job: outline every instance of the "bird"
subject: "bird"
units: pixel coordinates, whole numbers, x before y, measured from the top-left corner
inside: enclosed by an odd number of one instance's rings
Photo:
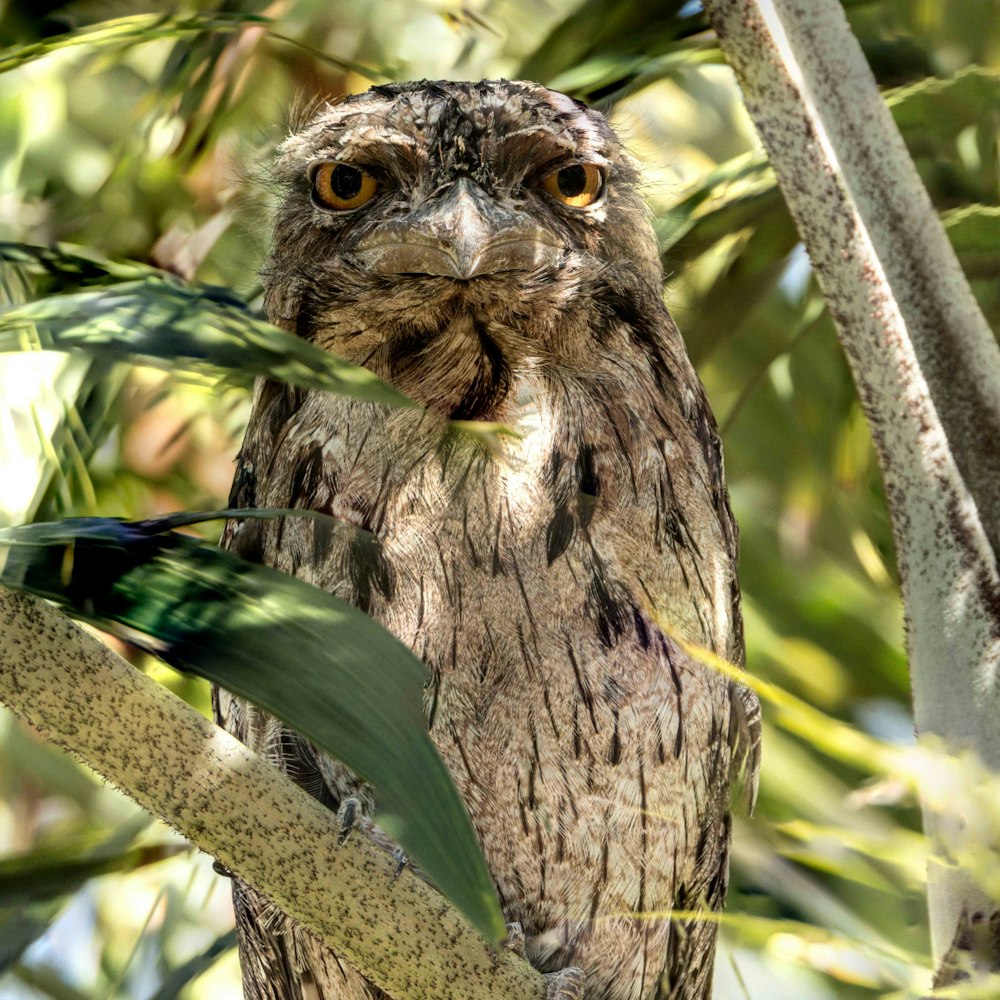
[[[727,891],[733,790],[741,781],[752,805],[759,760],[760,711],[752,690],[691,653],[698,646],[739,665],[744,659],[735,523],[726,490],[719,433],[704,390],[663,300],[663,271],[638,168],[601,112],[531,81],[424,81],[381,85],[309,108],[279,147],[272,172],[277,194],[272,242],[261,272],[270,322],[377,375],[420,405],[412,410],[258,379],[230,499],[232,508],[296,508],[328,516],[228,521],[221,543],[238,556],[282,570],[348,600],[406,643],[428,666],[423,705],[427,726],[469,812],[517,948],[550,979],[550,994],[585,1000],[696,1000],[710,995],[717,922]],[[375,1000],[384,994],[237,878],[233,890],[247,1000]],[[218,721],[332,809],[355,808],[377,825],[373,794],[361,779],[258,708],[217,690]],[[507,431],[484,437],[474,421]]]

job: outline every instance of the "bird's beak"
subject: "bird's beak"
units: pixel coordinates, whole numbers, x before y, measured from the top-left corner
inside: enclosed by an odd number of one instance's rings
[[[388,221],[364,236],[353,249],[364,266],[375,273],[387,275],[415,274],[441,276],[459,279],[515,271],[530,271],[559,262],[563,247],[554,234],[542,228],[525,213],[502,209],[468,177],[458,180],[444,196],[431,202],[398,221]]]

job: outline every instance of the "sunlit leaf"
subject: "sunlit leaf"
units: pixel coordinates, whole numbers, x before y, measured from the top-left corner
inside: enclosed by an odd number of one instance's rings
[[[150,265],[128,260],[112,260],[90,248],[61,243],[39,246],[22,243],[0,242],[0,261],[8,265],[14,265],[37,278],[51,278],[57,286],[54,290],[60,290],[68,285],[106,285],[111,283],[141,279],[151,276],[164,276],[164,272]]]
[[[773,683],[758,678],[706,648],[690,642],[678,634],[671,624],[660,617],[656,623],[686,652],[700,663],[752,689],[764,704],[773,707],[775,721],[785,729],[802,737],[822,752],[866,771],[886,771],[900,768],[902,756],[900,751],[825,713]]]
[[[0,311],[0,352],[30,349],[53,350],[85,350],[100,357],[145,362],[169,369],[185,367],[196,372],[227,375],[231,381],[244,384],[261,374],[304,388],[320,389],[396,406],[417,405],[367,370],[341,360],[315,346],[253,316],[242,301],[226,289],[204,285],[188,285],[164,275],[152,275],[144,279],[120,283],[97,290],[52,296]]]
[[[995,279],[1000,275],[1000,205],[972,205],[944,213],[942,218],[946,231],[966,274],[972,277],[987,277]]]
[[[705,175],[694,188],[655,221],[662,251],[672,263],[679,255],[689,260],[724,236],[769,217],[775,210],[785,212],[774,174],[763,154],[755,152],[727,161]],[[974,66],[948,79],[930,78],[885,94],[894,119],[910,145],[935,150],[969,125],[983,120],[1000,102],[1000,74]],[[997,238],[996,210],[995,206],[973,206],[948,217],[955,232],[956,250],[984,266],[975,251],[984,249],[984,240],[994,252]]]
[[[705,19],[702,11],[681,0],[666,0],[654,6],[634,0],[611,2],[607,0],[586,0],[557,25],[520,67],[519,77],[550,84],[562,75],[590,61],[602,70],[579,78],[580,87],[571,90],[581,96],[595,96],[595,90],[623,87],[630,76],[640,71],[648,57],[662,54],[676,41],[704,29]],[[609,73],[611,65],[617,68]]]
[[[707,174],[677,202],[655,220],[655,226],[662,254],[670,256],[675,247],[688,259],[703,252],[717,240],[760,218],[766,211],[781,203],[772,169],[763,154],[751,153],[729,160]]]
[[[880,862],[885,862],[895,867],[915,886],[923,888],[926,881],[926,868],[931,847],[926,836],[895,827],[882,836],[865,831],[817,825],[800,819],[776,825],[776,830],[809,846],[828,842]],[[871,878],[872,868],[866,874],[852,868],[850,877]],[[845,873],[844,861],[839,858],[835,871],[843,877]],[[815,859],[822,850],[821,846],[810,855]],[[785,851],[786,856],[791,856],[790,852]]]
[[[219,13],[190,17],[150,14],[128,16],[110,20],[23,46],[13,47],[0,52],[0,73],[7,72],[55,52],[83,45],[95,47],[124,46],[148,42],[158,38],[171,38],[210,31],[236,31],[248,24],[268,24],[271,19],[250,13]]]
[[[995,111],[1000,101],[1000,72],[982,67],[968,67],[947,78],[930,76],[913,84],[887,92],[885,98],[898,127],[922,146],[933,145],[954,137],[968,125],[978,123]]]

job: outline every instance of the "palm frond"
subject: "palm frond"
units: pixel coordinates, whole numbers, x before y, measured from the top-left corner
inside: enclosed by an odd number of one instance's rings
[[[170,529],[220,515],[187,514],[135,523],[97,517],[0,529],[0,545],[6,549],[0,572],[1,584],[51,599],[86,620],[119,630],[175,667],[213,681],[269,711],[372,783],[378,806],[377,820],[487,937],[498,940],[504,930],[495,892],[465,808],[430,738],[421,708],[427,668],[406,646],[363,613],[334,596],[277,571],[251,563]],[[232,516],[276,517],[297,512],[232,512]]]

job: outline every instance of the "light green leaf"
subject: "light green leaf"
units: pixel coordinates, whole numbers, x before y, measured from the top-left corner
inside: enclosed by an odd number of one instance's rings
[[[236,931],[232,930],[220,936],[204,950],[170,972],[164,979],[163,983],[150,1000],[175,1000],[186,986],[206,971],[224,954],[236,946]]]
[[[983,277],[996,278],[1000,273],[1000,206],[990,205],[974,205],[943,213],[942,218],[946,232],[967,275],[971,277]]]
[[[566,88],[564,75],[593,60],[593,67],[602,69],[597,73],[586,71],[578,80],[579,89],[573,88],[576,93],[594,94],[591,85],[623,85],[630,76],[640,71],[649,57],[667,52],[676,47],[678,40],[704,29],[704,14],[700,10],[690,11],[682,0],[669,0],[653,6],[634,0],[611,2],[607,0],[586,0],[557,25],[519,68],[519,78],[539,81],[549,85],[558,78]]]
[[[148,42],[158,38],[174,38],[211,31],[236,31],[248,24],[270,24],[269,18],[247,13],[214,13],[206,16],[183,17],[158,14],[141,14],[113,19],[27,45],[9,48],[0,52],[0,73],[7,72],[55,52],[78,46],[100,47],[123,46]]]
[[[152,276],[166,277],[166,272],[147,264],[130,260],[112,260],[90,248],[66,243],[56,243],[46,246],[9,242],[0,242],[0,261],[9,265],[13,265],[35,277],[54,278],[61,286],[68,283],[105,285],[114,282],[134,280]]]
[[[123,48],[160,39],[176,39],[213,33],[235,33],[249,25],[263,26],[273,38],[306,52],[314,59],[342,70],[349,70],[371,80],[386,79],[384,72],[350,60],[341,60],[291,37],[272,31],[273,18],[247,12],[213,12],[209,14],[186,16],[166,14],[140,14],[111,19],[25,45],[0,50],[0,73],[11,71],[53,53],[74,47],[86,46],[92,48]]]
[[[940,142],[955,137],[968,125],[980,123],[995,113],[1000,101],[1000,72],[973,65],[948,78],[928,77],[915,83],[886,92],[885,98],[896,124],[908,138],[912,137],[924,145]]]
[[[28,853],[0,859],[0,897],[6,905],[24,905],[54,899],[76,891],[91,878],[112,872],[123,873],[160,861],[188,848],[174,843],[136,845],[135,840],[150,824],[148,816],[140,815],[138,819],[130,822],[121,830],[97,842],[52,843]]]
[[[723,237],[757,221],[781,202],[774,175],[765,156],[759,153],[749,153],[729,160],[707,174],[683,198],[655,220],[654,225],[662,253],[672,259],[680,254],[688,260],[705,251]]]
[[[30,349],[53,350],[85,350],[97,356],[130,361],[140,360],[173,371],[181,367],[196,372],[227,375],[232,382],[246,383],[259,374],[305,388],[325,390],[398,407],[417,405],[367,370],[344,361],[252,315],[242,301],[226,289],[205,285],[188,285],[165,274],[153,274],[141,279],[112,285],[99,289],[49,297],[0,311],[0,352]]]

